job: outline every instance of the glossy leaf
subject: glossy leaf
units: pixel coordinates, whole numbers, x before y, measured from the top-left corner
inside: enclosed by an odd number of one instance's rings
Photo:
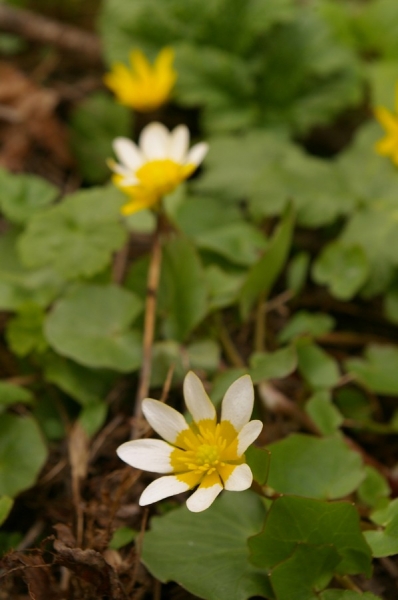
[[[372,507],[376,506],[381,499],[390,496],[391,490],[387,480],[376,468],[369,465],[365,466],[366,476],[358,489],[358,495],[361,501]]]
[[[321,388],[329,388],[336,385],[340,378],[339,368],[336,361],[320,347],[304,339],[297,343],[298,369],[311,388],[315,390]]]
[[[0,496],[0,527],[2,524],[7,518],[13,506],[13,500],[9,496],[4,495]]]
[[[85,284],[81,284],[63,298],[57,302],[45,321],[45,336],[50,346],[61,355],[76,361],[84,366],[98,368],[107,368],[122,372],[133,371],[139,367],[141,360],[141,336],[138,332],[131,329],[130,325],[143,309],[142,303],[134,294],[114,285],[100,286]]]
[[[369,592],[361,593],[353,591],[347,590],[325,590],[319,597],[320,600],[381,600],[381,598]]]
[[[7,495],[11,497],[32,486],[35,482],[47,458],[47,449],[35,420],[31,417],[21,417],[10,414],[1,414],[0,420],[0,495]]]
[[[324,390],[317,391],[310,397],[305,406],[305,410],[319,429],[323,435],[330,435],[336,432],[342,424],[344,420],[343,416],[331,400],[330,393]]]
[[[84,406],[94,403],[95,405],[100,399],[104,400],[114,378],[109,372],[90,369],[65,358],[54,353],[48,353],[42,360],[44,371],[44,376],[46,380],[54,384],[62,391],[70,396]]]
[[[47,206],[55,201],[59,195],[59,190],[47,181],[37,176],[19,173],[15,174],[0,168],[0,207],[1,211],[11,222],[19,225],[27,223],[32,216],[40,212]]]
[[[372,551],[374,557],[384,557],[398,554],[398,498],[389,503],[387,507],[377,510],[371,514],[371,520],[378,525],[385,527],[376,531],[366,531],[364,535]]]
[[[45,313],[41,307],[32,303],[23,304],[18,314],[7,323],[6,335],[7,341],[12,351],[17,355],[22,357],[34,352],[42,353],[46,350],[48,346],[43,334],[43,324]]]
[[[104,269],[110,262],[112,253],[122,247],[126,239],[126,232],[120,222],[119,211],[123,201],[122,194],[115,188],[93,188],[89,190],[79,191],[63,200],[60,204],[41,212],[31,219],[25,232],[20,238],[19,247],[24,264],[31,268],[50,266],[66,279],[76,279],[82,276],[89,277]]]
[[[145,565],[154,576],[164,582],[172,580],[177,581],[191,593],[207,600],[245,600],[251,596],[264,595],[268,597],[270,589],[266,574],[249,563],[248,557],[247,538],[260,530],[264,516],[264,508],[258,496],[249,491],[236,493],[232,492],[224,492],[208,510],[198,514],[192,513],[184,506],[176,509],[161,517],[154,517],[151,522],[151,530],[145,535],[142,552],[142,559]]]
[[[303,569],[301,578],[297,568],[305,555],[309,556],[311,552],[317,566],[319,577],[322,573],[322,562],[316,561],[315,556],[318,550],[325,546],[332,547],[338,556],[337,564],[332,556],[333,567],[323,562],[323,573],[326,578],[330,577],[331,571],[341,574],[365,573],[370,576],[371,568],[371,553],[361,531],[358,513],[352,504],[345,502],[331,503],[292,496],[283,496],[274,501],[267,515],[262,532],[249,540],[252,561],[255,565],[272,571],[288,559],[299,545],[303,544],[308,549],[295,560],[296,582],[306,583],[311,577],[311,572]],[[290,590],[292,598],[294,589]]]
[[[384,395],[398,396],[398,373],[397,368],[398,354],[398,350],[395,346],[381,345],[374,344],[367,347],[364,354],[364,358],[351,358],[345,361],[345,367],[349,373],[353,373],[364,386],[377,393]]]
[[[0,308],[3,310],[18,310],[27,303],[32,302],[40,306],[45,307],[58,295],[65,285],[64,280],[52,268],[48,267],[36,269],[27,269],[22,263],[17,251],[18,231],[11,229],[0,237]]]
[[[204,271],[198,254],[192,243],[185,238],[180,237],[172,239],[164,245],[160,288],[158,296],[158,311],[162,318],[165,332],[168,338],[183,341],[193,329],[205,316],[208,309],[208,293],[206,287]]]
[[[268,446],[271,453],[270,471],[267,485],[278,493],[291,494],[321,499],[333,499],[342,498],[355,490],[365,478],[365,472],[360,455],[348,447],[339,436],[318,438],[303,434],[293,434],[288,437]]]
[[[315,281],[319,284],[328,286],[332,295],[341,300],[349,300],[359,291],[367,279],[369,272],[369,264],[364,250],[359,246],[346,246],[337,241],[330,244],[323,250],[314,265],[313,270],[313,276]]]
[[[19,403],[26,404],[32,404],[34,400],[32,393],[27,389],[20,386],[3,381],[0,381],[0,413],[4,412],[8,406]]]
[[[279,333],[278,338],[281,343],[286,343],[300,336],[305,335],[316,338],[330,332],[335,327],[335,319],[330,315],[323,313],[312,313],[302,310],[294,313],[293,315],[284,327]]]
[[[263,380],[282,378],[292,373],[297,368],[297,354],[294,346],[288,346],[274,352],[264,353],[266,352],[252,354],[249,361],[250,367],[250,374],[254,383],[257,383]]]
[[[277,278],[285,265],[290,248],[293,229],[294,219],[292,207],[290,206],[287,210],[278,227],[273,235],[265,252],[261,259],[256,263],[252,267],[249,271],[240,293],[240,310],[243,318],[247,318],[251,309],[261,294],[267,295],[270,291]]]

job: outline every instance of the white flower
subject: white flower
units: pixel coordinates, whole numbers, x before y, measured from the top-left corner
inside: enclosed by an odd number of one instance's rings
[[[129,196],[130,200],[122,209],[123,214],[130,214],[146,208],[150,208],[157,204],[163,196],[174,190],[178,185],[192,174],[203,160],[208,150],[208,144],[202,142],[195,145],[189,150],[189,129],[184,125],[179,125],[171,132],[161,123],[153,122],[146,126],[141,133],[138,146],[127,138],[121,137],[114,139],[113,148],[119,162],[109,161],[110,168],[114,171],[113,180],[116,186]]]
[[[253,383],[248,375],[242,376],[229,387],[223,399],[221,413],[221,421],[217,424],[215,408],[205,391],[201,381],[193,372],[189,372],[184,381],[184,396],[187,407],[193,418],[193,422],[189,426],[183,415],[174,409],[156,400],[146,398],[143,402],[143,412],[150,425],[165,441],[154,439],[145,439],[126,442],[117,449],[118,456],[128,464],[136,468],[167,475],[152,482],[142,493],[139,502],[141,507],[199,486],[187,501],[187,508],[195,513],[207,509],[223,489],[234,491],[242,491],[250,487],[252,480],[252,473],[245,461],[244,453],[261,432],[262,422],[258,420],[250,421],[254,399]]]

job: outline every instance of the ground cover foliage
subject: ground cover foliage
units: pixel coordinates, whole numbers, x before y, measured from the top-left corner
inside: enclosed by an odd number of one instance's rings
[[[0,12],[0,326],[0,600],[172,598],[306,600],[394,600],[398,592],[398,453],[398,167],[374,148],[385,133],[372,112],[375,105],[394,110],[398,57],[396,0],[246,0],[104,0],[100,3],[71,1],[56,7],[49,1],[8,2],[6,6],[32,9],[66,28],[77,25],[83,34],[102,43],[95,60],[78,45],[62,49],[44,37],[10,33]],[[182,380],[189,369],[198,373],[217,409],[229,385],[243,374],[250,374],[256,389],[255,418],[264,421],[263,432],[246,457],[255,477],[252,489],[239,493],[226,491],[202,514],[188,512],[182,495],[142,509],[137,500],[151,477],[121,463],[115,449],[130,437],[142,355],[148,268],[157,219],[149,209],[122,218],[125,196],[110,181],[109,159],[117,135],[136,139],[145,125],[156,119],[170,128],[184,122],[194,139],[207,141],[210,150],[197,174],[164,199],[165,220],[151,378],[151,396],[182,409]],[[140,48],[152,61],[165,45],[174,48],[177,80],[170,102],[151,113],[140,113],[118,103],[101,79],[115,61],[127,62],[131,48]]]

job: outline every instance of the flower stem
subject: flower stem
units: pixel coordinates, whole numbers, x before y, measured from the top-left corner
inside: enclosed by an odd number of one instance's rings
[[[217,330],[217,333],[222,346],[226,356],[230,362],[233,366],[238,368],[246,366],[236,347],[233,342],[231,337],[224,323],[221,312],[219,312],[214,315],[214,323]]]
[[[143,359],[140,374],[135,406],[132,434],[133,439],[138,439],[143,428],[142,401],[147,396],[149,391],[152,363],[152,353],[156,316],[157,295],[160,277],[162,253],[161,240],[161,234],[163,226],[162,214],[158,212],[157,219],[157,225],[153,241],[151,256],[148,273],[143,340]]]

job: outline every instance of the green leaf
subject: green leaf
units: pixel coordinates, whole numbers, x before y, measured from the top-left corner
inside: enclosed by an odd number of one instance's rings
[[[11,350],[17,355],[22,357],[34,352],[43,353],[47,348],[47,343],[43,334],[43,324],[45,313],[41,307],[33,303],[28,303],[21,306],[18,314],[7,323],[6,334],[6,338]]]
[[[319,284],[328,286],[332,295],[341,300],[349,300],[359,291],[367,279],[369,272],[369,264],[364,250],[359,246],[346,246],[338,241],[335,241],[328,245],[321,253],[314,265],[312,273],[315,281]]]
[[[335,319],[330,315],[323,313],[312,313],[302,310],[295,313],[280,332],[278,335],[278,340],[283,343],[289,342],[297,337],[304,335],[316,338],[332,331],[335,326]]]
[[[4,412],[8,406],[19,403],[26,404],[32,404],[34,400],[32,393],[28,390],[20,386],[2,381],[0,381],[0,413]]]
[[[219,228],[224,225],[228,225],[240,223],[242,217],[241,212],[238,207],[233,204],[221,202],[218,197],[204,196],[185,196],[179,204],[172,217],[177,227],[186,235],[193,238]]]
[[[151,522],[151,531],[144,536],[142,559],[145,565],[156,578],[163,582],[171,580],[176,581],[191,593],[207,600],[243,600],[258,595],[268,597],[270,590],[266,575],[263,571],[253,567],[248,560],[247,538],[260,530],[264,516],[264,508],[258,496],[249,491],[236,493],[232,492],[224,492],[208,510],[198,514],[189,512],[185,506],[176,509],[161,517],[154,517]]]
[[[249,360],[250,368],[250,374],[254,383],[258,383],[264,380],[271,379],[276,379],[285,377],[293,372],[297,366],[297,357],[296,348],[293,346],[288,346],[274,352],[267,352],[255,353],[251,355]]]
[[[261,294],[267,295],[270,291],[277,278],[285,265],[290,248],[294,222],[293,211],[291,205],[286,211],[283,217],[271,239],[267,248],[264,254],[260,260],[252,266],[242,287],[240,294],[240,310],[243,318],[247,318],[253,305]]]
[[[59,194],[58,189],[47,181],[36,176],[18,173],[14,174],[0,168],[0,208],[2,213],[12,222],[19,225],[27,223],[36,213],[40,213],[45,207],[54,202]]]
[[[252,129],[238,136],[217,136],[209,140],[209,152],[205,160],[206,169],[204,173],[194,186],[202,195],[214,195],[221,198],[227,206],[233,202],[238,202],[247,197],[252,193],[253,182],[265,163],[273,159],[282,160],[286,154],[289,144],[284,138],[264,130]]]
[[[307,279],[310,260],[310,254],[307,252],[300,252],[293,257],[288,266],[286,277],[287,288],[292,291],[294,295],[298,295],[304,287]]]
[[[206,315],[208,308],[208,295],[205,283],[205,277],[198,253],[190,241],[180,236],[169,241],[163,246],[163,255],[160,287],[158,297],[158,313],[162,317],[165,334],[168,338],[184,341],[192,330]]]
[[[117,550],[131,543],[135,539],[139,532],[129,527],[120,527],[114,531],[112,538],[109,544],[109,548]]]
[[[390,496],[391,490],[387,480],[381,473],[372,466],[365,465],[366,476],[357,491],[359,499],[369,506],[374,506],[383,498]]]
[[[251,445],[245,452],[246,461],[250,468],[253,474],[254,479],[258,484],[263,485],[266,483],[268,477],[270,465],[270,453],[267,449],[258,447]]]
[[[256,566],[273,570],[289,558],[298,546],[302,544],[308,549],[304,554],[310,555],[312,546],[312,554],[315,560],[316,550],[326,546],[332,547],[339,556],[339,563],[331,569],[338,574],[349,574],[364,573],[369,576],[371,572],[371,555],[370,550],[362,534],[357,510],[352,504],[345,502],[330,503],[304,498],[284,496],[279,498],[274,501],[267,515],[262,532],[249,540],[249,547],[251,551],[251,560]],[[293,561],[296,583],[306,584],[312,573],[305,569],[300,577],[296,566],[301,562],[303,555],[299,556]],[[324,564],[326,577],[330,575],[330,569]],[[322,563],[315,561],[320,574]],[[295,597],[291,589],[291,598]]]
[[[324,390],[317,391],[310,397],[305,406],[305,409],[307,413],[317,426],[323,435],[330,435],[336,432],[343,423],[344,419],[339,410],[334,405],[331,400],[330,393]]]
[[[58,205],[42,212],[31,219],[25,232],[20,239],[19,247],[23,261],[27,267],[37,268],[50,265],[62,276],[69,279],[92,276],[105,268],[110,262],[113,252],[120,249],[126,241],[126,232],[120,222],[119,212],[123,199],[121,194],[116,188],[106,187],[80,191],[67,197]]]
[[[366,348],[363,359],[357,358],[351,358],[345,361],[345,366],[348,372],[354,374],[363,385],[373,391],[380,394],[398,396],[398,373],[397,369],[398,353],[398,348],[395,346],[384,346],[373,344]]]
[[[65,423],[63,421],[61,417],[60,412],[55,404],[53,395],[44,390],[40,395],[39,402],[35,405],[33,413],[41,429],[46,437],[50,441],[55,441],[62,440],[66,435]]]
[[[1,496],[0,497],[0,525],[2,525],[7,518],[12,508],[14,503],[12,499],[9,496],[3,495]]]
[[[101,286],[85,284],[80,284],[63,298],[57,302],[45,321],[45,336],[50,346],[58,353],[88,367],[113,369],[117,371],[125,372],[132,371],[138,368],[141,362],[141,336],[138,331],[130,330],[130,324],[141,312],[143,308],[141,301],[132,293],[113,285]]]
[[[339,368],[336,361],[320,347],[306,339],[298,340],[296,345],[298,358],[298,369],[311,388],[315,390],[321,388],[329,388],[335,386],[338,382],[340,378]]]
[[[77,160],[80,171],[84,179],[90,183],[100,183],[109,178],[110,171],[105,160],[110,157],[112,152],[112,141],[119,136],[130,136],[132,112],[126,107],[119,104],[110,96],[103,92],[96,92],[84,100],[75,110],[72,114],[70,122],[71,132],[71,145],[73,153]]]
[[[86,433],[89,437],[93,437],[103,426],[106,420],[108,412],[108,405],[104,402],[99,401],[99,402],[89,404],[83,407],[80,413],[79,418],[79,422],[82,427]]]
[[[24,267],[17,252],[16,244],[18,239],[17,231],[11,229],[0,237],[0,308],[3,310],[17,310],[25,304],[32,301],[40,306],[46,307],[59,293],[63,288],[65,284],[63,279],[52,269],[47,267],[36,270],[29,270]]]
[[[355,490],[365,478],[365,472],[360,455],[348,447],[340,437],[335,436],[322,439],[302,434],[293,434],[288,437],[267,447],[271,453],[270,473],[268,478],[267,485],[278,493],[291,494],[321,499],[335,499],[344,497]]]
[[[305,227],[318,227],[332,223],[341,215],[345,215],[353,208],[354,200],[345,187],[344,180],[333,162],[309,156],[301,149],[290,144],[282,160],[278,157],[274,157],[270,160],[265,162],[254,181],[250,203],[250,211],[257,216],[273,216],[281,213],[288,202],[292,202],[298,223]]]
[[[383,306],[386,317],[394,324],[398,324],[398,282],[395,280],[387,292],[384,297],[384,306]]]
[[[382,509],[377,510],[370,515],[371,520],[378,525],[385,528],[377,531],[366,531],[364,535],[372,551],[374,557],[384,557],[398,554],[398,498],[389,503],[387,507]]]
[[[10,414],[1,414],[0,419],[0,495],[6,495],[13,497],[34,484],[47,458],[47,449],[35,420],[31,417],[21,417]]]
[[[263,234],[256,228],[248,223],[243,221],[224,225],[220,227],[214,228],[196,235],[194,238],[197,245],[200,249],[209,250],[227,259],[232,263],[243,266],[249,266],[253,264],[267,247],[267,242]]]
[[[239,291],[242,286],[245,275],[245,271],[235,271],[225,270],[216,264],[212,264],[205,269],[205,275],[209,292],[209,306],[210,310],[213,310],[226,307],[236,303]]]
[[[314,592],[325,587],[332,577],[333,573],[341,560],[339,554],[335,548],[329,544],[327,545],[312,545],[304,543],[296,547],[291,555],[284,561],[274,567],[270,576],[272,586],[278,600],[290,600],[293,596],[295,600],[316,600],[317,597]]]
[[[54,353],[48,353],[42,360],[44,371],[44,376],[46,380],[54,384],[65,393],[75,399],[83,406],[89,405],[93,403],[96,404],[99,400],[104,399],[109,390],[114,378],[114,376],[108,372],[90,369],[76,363]]]
[[[358,593],[354,591],[338,590],[326,590],[319,596],[319,600],[381,600],[381,598],[376,596],[369,592],[362,593]]]

